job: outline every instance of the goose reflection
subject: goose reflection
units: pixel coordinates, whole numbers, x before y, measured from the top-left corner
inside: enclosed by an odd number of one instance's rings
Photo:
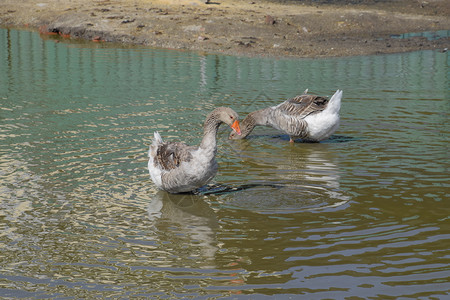
[[[216,233],[219,228],[219,224],[215,213],[209,205],[204,201],[203,196],[191,194],[170,194],[164,191],[158,191],[151,200],[148,206],[148,216],[154,227],[165,236],[164,239],[173,241],[174,247],[189,248],[189,250],[177,251],[176,255],[183,255],[179,253],[185,253],[189,256],[195,256],[202,260],[203,267],[213,267],[215,255],[219,247],[216,238]]]

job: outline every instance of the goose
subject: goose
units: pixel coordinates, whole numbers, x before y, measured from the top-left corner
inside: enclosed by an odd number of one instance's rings
[[[217,150],[216,137],[219,126],[223,123],[228,124],[234,131],[237,135],[241,134],[238,118],[238,114],[230,108],[224,107],[220,107],[213,110],[206,118],[204,125],[204,133],[203,138],[199,146],[190,146],[180,142],[164,142],[158,132],[154,132],[154,138],[148,152],[149,159],[148,164],[149,173],[152,180],[157,187],[170,193],[178,193],[191,192],[207,184],[217,174],[218,165],[215,159]]]
[[[305,90],[304,94],[287,100],[281,104],[252,112],[240,123],[241,135],[238,135],[233,132],[229,134],[229,139],[242,139],[248,136],[257,125],[270,126],[285,132],[289,135],[291,144],[297,138],[310,142],[319,142],[328,138],[336,131],[339,126],[340,119],[339,115],[342,95],[342,90],[337,90],[329,100],[324,97],[307,94],[308,90]]]

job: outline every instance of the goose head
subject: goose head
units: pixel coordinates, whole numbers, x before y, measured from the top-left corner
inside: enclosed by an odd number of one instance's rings
[[[249,114],[244,120],[240,122],[240,126],[241,132],[240,134],[236,134],[238,133],[234,131],[230,132],[229,139],[243,139],[247,137],[253,129],[255,126],[255,120],[252,116],[252,114]]]
[[[211,117],[230,126],[233,130],[233,131],[236,135],[240,135],[241,133],[240,124],[238,120],[239,116],[238,115],[235,111],[230,108],[226,107],[218,107],[220,108],[216,108],[211,114]]]

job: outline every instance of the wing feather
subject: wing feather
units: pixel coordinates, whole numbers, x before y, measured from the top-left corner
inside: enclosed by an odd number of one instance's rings
[[[182,162],[189,162],[192,158],[191,151],[196,147],[189,146],[183,143],[179,142],[172,142],[168,143],[163,143],[158,147],[155,162],[157,164],[164,170],[168,171],[179,167]]]
[[[282,103],[275,108],[284,114],[290,116],[294,116],[298,118],[304,118],[309,115],[323,110],[325,109],[329,101],[327,98],[322,97],[314,95],[300,95],[287,100]]]

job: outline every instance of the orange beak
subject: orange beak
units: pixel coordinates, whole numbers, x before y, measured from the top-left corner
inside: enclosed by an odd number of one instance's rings
[[[232,129],[239,135],[241,135],[241,131],[240,129],[239,122],[237,119],[231,126]]]

